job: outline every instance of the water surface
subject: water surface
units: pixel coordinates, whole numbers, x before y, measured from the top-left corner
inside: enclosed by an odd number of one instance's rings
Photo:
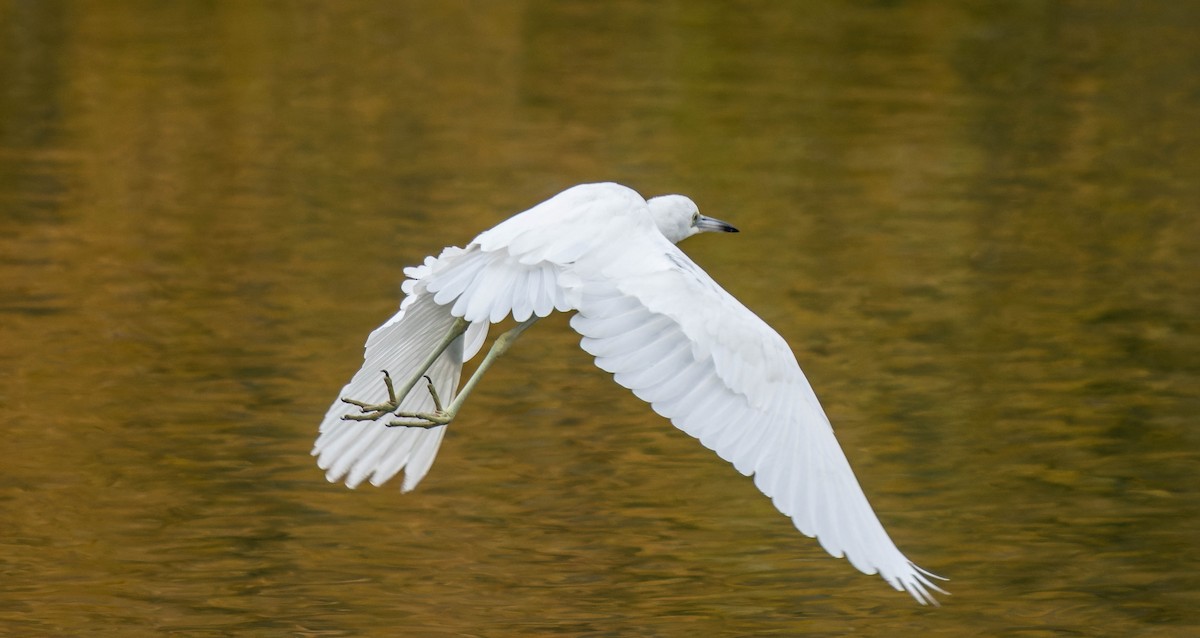
[[[8,417],[0,433],[0,633],[15,635],[458,635],[1053,635],[1176,636],[1199,630],[1200,329],[1200,6],[1166,2],[857,3],[407,3],[11,2],[0,5],[0,403]],[[684,247],[726,287],[786,336],[821,397],[865,489],[898,545],[920,565],[952,577],[944,607],[932,611],[822,553],[741,476],[594,369],[562,317],[541,322],[489,376],[451,431],[432,471],[415,493],[328,485],[308,454],[320,415],[359,362],[365,335],[396,308],[401,269],[577,182],[619,180],[648,195],[681,191],[744,232],[692,239]]]

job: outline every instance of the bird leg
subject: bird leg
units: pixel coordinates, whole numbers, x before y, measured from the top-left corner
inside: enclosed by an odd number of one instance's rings
[[[405,420],[392,420],[385,424],[389,427],[414,427],[429,428],[448,424],[454,419],[469,395],[484,374],[499,357],[505,353],[525,330],[540,318],[534,316],[497,337],[489,351],[461,390],[448,407],[444,409],[431,381],[427,378],[428,388],[435,405],[435,411],[431,413],[416,413],[396,412],[392,414]]]
[[[400,418],[383,423],[389,427],[405,427],[428,428],[448,425],[455,417],[488,368],[516,342],[518,337],[540,318],[535,315],[496,338],[487,354],[448,407],[443,408],[442,401],[433,385],[433,381],[424,374],[437,358],[466,329],[467,321],[460,318],[451,329],[440,348],[428,358],[418,373],[404,385],[403,391],[397,396],[388,371],[384,371],[383,383],[388,387],[388,403],[369,404],[344,397],[343,402],[358,406],[363,414],[346,415],[341,418],[347,421],[375,421],[389,414]],[[433,413],[408,413],[398,410],[400,403],[396,397],[406,396],[423,376],[433,402]],[[461,330],[457,323],[462,323]]]
[[[452,421],[463,403],[467,403],[467,397],[494,362],[510,348],[517,338],[540,318],[535,314],[496,338],[487,354],[475,370],[451,403],[449,408],[443,409],[439,407],[436,415],[440,418],[436,420],[427,419],[428,415],[408,415],[396,412],[396,416],[413,416],[417,419],[424,419],[438,425]],[[388,423],[388,427],[405,426],[410,426],[414,424],[401,421],[393,421]],[[430,392],[433,397],[434,406],[438,404],[437,392],[433,392],[433,384],[430,384]],[[416,427],[433,427],[422,425],[416,425]]]
[[[418,367],[413,375],[407,379],[397,394],[388,370],[382,371],[388,394],[388,402],[372,404],[345,397],[341,398],[342,401],[359,408],[362,414],[343,415],[342,420],[365,421],[373,421],[395,412],[399,407],[401,398],[407,396],[420,379],[425,378],[439,412],[441,411],[440,400],[433,389],[433,385],[426,372],[448,347],[465,332],[470,322],[462,318],[456,318],[450,329],[442,340]],[[425,427],[431,427],[439,422]],[[396,416],[408,416],[402,414]]]

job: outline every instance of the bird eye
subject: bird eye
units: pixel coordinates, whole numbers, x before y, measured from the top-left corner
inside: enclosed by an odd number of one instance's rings
[[[699,212],[695,212],[692,217],[691,221],[693,225],[698,221],[700,215]]]

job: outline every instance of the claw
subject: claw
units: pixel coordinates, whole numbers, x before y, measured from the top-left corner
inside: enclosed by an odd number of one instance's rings
[[[382,371],[384,378],[384,382],[388,392],[389,400],[389,404],[398,404],[395,394],[393,383],[389,373],[386,369]]]
[[[442,404],[431,379],[427,374],[422,377],[427,381],[427,387],[435,406],[435,413],[439,414],[444,413]]]

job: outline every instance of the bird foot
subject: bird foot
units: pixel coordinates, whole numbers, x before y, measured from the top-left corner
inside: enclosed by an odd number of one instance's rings
[[[383,369],[384,381],[388,394],[389,399],[386,403],[372,404],[345,397],[340,398],[342,402],[358,407],[362,413],[357,415],[343,415],[342,420],[370,421],[376,420],[398,409],[399,403],[396,397],[392,380],[388,371]]]
[[[345,397],[340,398],[343,402],[358,407],[362,413],[342,415],[342,420],[353,421],[374,421],[389,415],[409,420],[391,420],[385,423],[385,427],[405,427],[432,428],[449,424],[455,416],[444,410],[439,397],[429,376],[425,375],[427,387],[435,406],[434,413],[397,411],[399,404],[389,372],[384,369],[384,382],[388,392],[388,402],[372,404]]]
[[[387,427],[403,427],[429,429],[446,425],[448,425],[452,420],[454,416],[440,411],[432,413],[407,413],[403,412],[395,413],[395,416],[410,420],[392,420],[384,424]]]

